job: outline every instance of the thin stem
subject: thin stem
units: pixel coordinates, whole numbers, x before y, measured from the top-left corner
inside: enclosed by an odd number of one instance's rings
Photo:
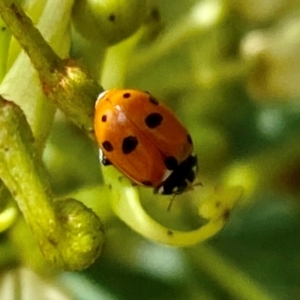
[[[206,245],[202,245],[196,248],[184,249],[193,265],[208,274],[211,278],[231,295],[230,299],[245,300],[276,300],[256,282],[245,273],[237,268],[231,263],[225,259],[212,248]]]
[[[46,170],[36,153],[33,142],[33,138],[29,126],[23,113],[18,106],[11,102],[4,99],[0,95],[0,177],[16,201],[39,244],[41,250],[46,258],[58,267],[66,269],[81,269],[90,265],[99,255],[104,238],[101,222],[94,212],[87,208],[80,202],[74,199],[67,199],[63,201],[54,201]]]
[[[54,64],[57,68],[61,64],[61,60],[54,52],[48,44],[44,42],[40,32],[34,27],[32,22],[30,18],[26,15],[18,3],[12,0],[0,0],[0,13],[2,18],[10,29],[13,34],[18,41],[31,59],[35,67],[38,71],[43,72],[48,71]],[[31,47],[26,46],[31,44]]]
[[[51,48],[18,4],[12,0],[0,0],[0,15],[6,23],[14,36],[16,37],[22,47],[27,53],[31,61],[39,75],[44,94],[59,108],[65,113],[67,117],[79,127],[85,130],[90,137],[94,139],[93,130],[94,103],[102,89],[95,80],[89,77],[84,70],[78,66],[76,61],[60,59]]]

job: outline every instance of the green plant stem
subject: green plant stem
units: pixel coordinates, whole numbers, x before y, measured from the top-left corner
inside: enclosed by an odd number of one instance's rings
[[[43,92],[39,77],[28,56],[23,50],[22,53],[20,45],[14,37],[10,43],[9,52],[9,60],[6,75],[0,86],[0,92],[19,106],[25,114],[34,136],[36,148],[42,154],[47,138],[52,127],[56,107],[53,102],[48,99]],[[49,44],[60,57],[67,57],[70,49],[70,22],[73,0],[65,0],[62,2],[59,0],[53,0],[47,4],[45,0],[30,0],[26,6],[28,13]]]
[[[11,39],[11,35],[8,31],[2,19],[0,18],[0,63],[0,82],[1,82],[5,75],[7,67],[7,60],[9,44]]]
[[[8,188],[18,204],[38,242],[41,250],[45,257],[57,267],[70,270],[87,268],[99,255],[104,241],[104,236],[101,222],[94,212],[75,199],[66,199],[62,201],[54,201],[47,174],[35,147],[31,130],[23,113],[17,105],[0,97],[0,177]],[[94,103],[101,88],[93,79],[89,78],[83,70],[72,60],[61,60],[47,43],[21,8],[18,3],[11,0],[0,0],[0,15],[29,57],[39,76],[44,94],[58,107],[65,113],[68,118],[81,128],[85,129],[88,134],[93,138],[93,125]]]
[[[188,248],[184,250],[187,254],[189,259],[194,267],[203,271],[207,274],[218,284],[227,291],[227,293],[231,296],[230,299],[243,300],[276,300],[261,287],[259,283],[247,276],[247,274],[238,269],[232,264],[221,256],[212,248],[207,245],[201,245],[200,247],[194,248]]]
[[[131,76],[138,74],[141,70],[141,66],[143,66],[143,70],[148,67],[151,63],[160,59],[175,49],[182,47],[186,42],[195,37],[199,37],[201,34],[206,33],[222,21],[224,14],[224,1],[220,0],[206,0],[204,1],[199,1],[183,19],[179,20],[173,28],[163,34],[158,40],[145,50],[140,53],[137,53],[128,71]]]
[[[7,101],[0,96],[0,177],[8,188],[15,199],[26,220],[38,242],[41,250],[45,257],[57,267],[71,270],[84,268],[90,265],[99,255],[104,239],[102,228],[102,224],[98,217],[92,211],[76,200],[72,199],[67,199],[63,201],[54,201],[48,178],[47,173],[34,147],[33,137],[28,124],[24,115],[20,108],[12,102]]]
[[[27,53],[30,58],[35,57],[35,58],[32,62],[38,72],[45,72],[46,70],[50,71],[50,69],[54,67],[58,68],[61,64],[61,60],[54,52],[51,48],[44,40],[41,36],[40,32],[33,26],[32,22],[24,13],[22,9],[15,1],[11,0],[0,0],[0,10],[1,16],[15,37]],[[26,47],[26,45],[31,45],[30,47]]]
[[[34,157],[33,140],[28,126],[23,114],[17,106],[12,103],[0,98],[0,120],[1,128],[0,135],[1,139],[0,148],[0,162],[1,170],[0,175],[4,183],[9,189],[11,193],[18,203],[20,208],[29,224],[37,237],[40,243],[44,243],[43,239],[46,237],[42,233],[46,227],[48,230],[48,239],[55,240],[53,234],[60,236],[61,230],[57,227],[57,223],[54,211],[50,204],[51,192],[43,169],[36,170],[37,166],[34,163]]]
[[[73,122],[79,127],[85,130],[90,137],[94,139],[93,128],[94,104],[99,93],[103,90],[94,79],[90,78],[83,69],[79,67],[75,61],[70,59],[66,60],[60,59],[46,42],[40,33],[34,26],[32,22],[17,3],[12,0],[0,0],[0,14],[3,19],[11,31],[30,58],[31,62],[37,71],[39,75],[42,87],[45,94],[54,104],[64,112],[69,120]]]

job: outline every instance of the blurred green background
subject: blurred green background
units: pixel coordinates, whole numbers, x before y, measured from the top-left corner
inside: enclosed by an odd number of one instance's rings
[[[288,0],[255,0],[199,1],[189,0],[177,1],[165,0],[161,1],[149,1],[148,25],[134,47],[127,52],[119,71],[107,77],[107,66],[114,64],[118,67],[118,57],[123,57],[128,46],[125,42],[113,47],[104,61],[103,86],[108,89],[114,85],[114,75],[122,77],[122,86],[148,90],[171,107],[191,132],[199,162],[199,180],[206,186],[214,186],[223,183],[241,184],[245,190],[243,197],[233,211],[226,227],[209,241],[186,249],[168,247],[148,241],[134,232],[112,215],[106,201],[101,196],[102,179],[95,145],[78,129],[65,120],[58,112],[43,156],[51,178],[52,186],[57,196],[73,195],[82,201],[99,201],[99,211],[104,211],[107,240],[100,258],[84,272],[72,273],[56,273],[49,285],[67,291],[64,299],[120,299],[129,300],[140,299],[237,300],[300,299],[300,243],[298,235],[300,225],[300,2]],[[148,212],[163,223],[178,229],[194,229],[201,224],[197,216],[197,204],[203,196],[200,186],[194,190],[175,199],[171,212],[165,211],[170,198],[153,195],[148,189],[140,189],[142,201]],[[214,16],[214,8],[221,6],[217,21],[210,23]],[[33,299],[61,299],[43,296]],[[204,4],[208,5],[207,11],[199,8]],[[3,243],[8,238],[4,234]]]

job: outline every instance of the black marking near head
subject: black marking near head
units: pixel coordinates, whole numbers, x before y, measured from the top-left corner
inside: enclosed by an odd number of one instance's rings
[[[149,186],[150,187],[154,184],[150,181],[146,180],[141,182],[144,186]]]
[[[179,194],[183,193],[193,182],[195,180],[198,169],[197,158],[196,156],[190,155],[187,159],[179,164],[170,175],[159,187],[155,188],[154,192],[158,192],[164,195]]]
[[[114,150],[114,149],[112,145],[109,141],[105,141],[102,143],[102,147],[108,152],[110,152]]]
[[[176,158],[172,156],[169,156],[165,158],[164,161],[165,165],[168,170],[173,170],[178,166],[178,162]]]
[[[102,122],[106,122],[107,120],[107,115],[102,115],[101,120]]]
[[[163,119],[163,116],[159,113],[153,113],[149,114],[145,119],[145,122],[148,128],[153,129],[159,126],[161,123]]]
[[[131,94],[128,92],[127,92],[123,94],[123,98],[126,99],[131,97]]]
[[[138,139],[134,136],[127,136],[127,137],[123,139],[122,146],[122,152],[125,154],[129,154],[133,151],[134,151],[138,144]]]

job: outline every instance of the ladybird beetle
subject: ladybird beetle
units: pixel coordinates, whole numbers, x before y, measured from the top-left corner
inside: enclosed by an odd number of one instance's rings
[[[165,195],[176,194],[180,194],[193,186],[197,171],[197,157],[192,153],[193,149],[193,143],[191,137],[186,129],[165,104],[160,103],[148,92],[130,89],[122,90],[114,89],[103,92],[99,95],[95,107],[95,118],[94,123],[96,136],[100,150],[100,161],[105,165],[112,164],[135,184],[154,188],[154,192]]]

